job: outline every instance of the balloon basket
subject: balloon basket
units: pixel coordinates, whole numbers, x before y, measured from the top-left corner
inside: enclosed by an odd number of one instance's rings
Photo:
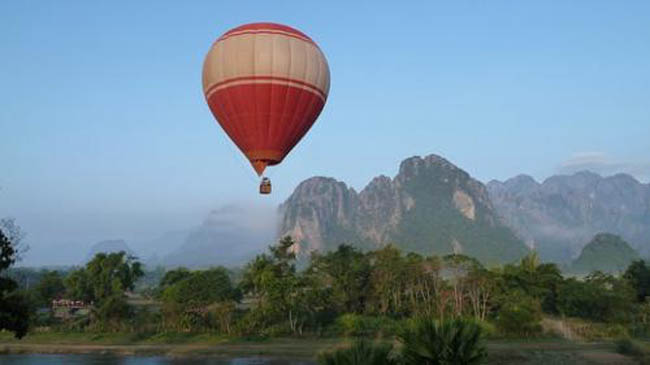
[[[270,179],[264,177],[260,183],[259,191],[261,195],[266,195],[270,194],[272,190],[271,183]]]

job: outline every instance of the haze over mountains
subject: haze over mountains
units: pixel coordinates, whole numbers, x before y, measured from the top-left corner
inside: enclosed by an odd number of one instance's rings
[[[396,177],[378,176],[359,192],[334,178],[314,177],[303,181],[279,208],[279,214],[253,206],[233,205],[212,211],[199,226],[165,234],[143,245],[157,248],[155,256],[142,257],[149,265],[203,267],[216,265],[237,266],[264,250],[275,238],[289,234],[299,243],[295,250],[304,258],[313,250],[327,251],[344,242],[366,249],[375,249],[387,244],[393,244],[404,250],[426,254],[461,253],[475,257],[486,263],[501,263],[515,260],[535,248],[544,260],[570,265],[597,233],[606,232],[619,235],[626,244],[592,244],[579,262],[581,267],[590,267],[592,261],[602,261],[602,255],[613,255],[612,247],[628,247],[619,261],[625,262],[634,257],[650,255],[650,185],[640,183],[629,175],[621,174],[605,177],[586,171],[573,174],[552,176],[540,184],[525,174],[503,181],[491,181],[486,185],[474,179],[466,172],[440,156],[430,155],[425,157],[412,157],[402,161]],[[107,241],[100,244],[106,250],[127,245],[120,241]]]
[[[276,214],[272,211],[260,211],[259,207],[232,205],[211,212],[201,225],[187,232],[181,244],[162,258],[159,264],[168,267],[184,266],[195,268],[221,265],[230,267],[240,265],[264,249],[273,242],[276,224]]]
[[[220,265],[229,267],[238,266],[266,248],[275,239],[277,215],[272,207],[246,204],[232,204],[211,211],[200,225],[183,230],[168,232],[153,240],[131,246],[123,240],[102,241],[92,246],[88,255],[90,257],[99,252],[114,252],[123,251],[136,256],[149,267],[163,266],[168,267],[184,266],[191,268],[203,268]],[[147,256],[141,255],[145,247],[148,251],[155,247],[155,254]]]
[[[625,174],[603,177],[594,173],[584,171],[569,175],[558,175],[550,177],[540,184],[529,176],[521,175],[502,182],[492,181],[487,185],[491,200],[499,213],[526,243],[537,250],[544,259],[559,262],[567,262],[578,255],[583,246],[595,235],[602,232],[607,232],[619,235],[635,249],[644,256],[650,255],[650,184],[642,184],[629,175]]]

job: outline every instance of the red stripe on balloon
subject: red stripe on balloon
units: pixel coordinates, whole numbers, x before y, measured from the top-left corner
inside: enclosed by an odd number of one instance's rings
[[[310,83],[295,79],[283,77],[273,76],[243,76],[229,79],[216,83],[212,85],[205,91],[205,95],[209,95],[214,89],[223,86],[225,86],[229,83],[234,83],[244,81],[275,81],[292,83],[304,86],[309,88],[318,93],[323,99],[327,99],[327,96],[324,91],[323,91],[315,85]]]

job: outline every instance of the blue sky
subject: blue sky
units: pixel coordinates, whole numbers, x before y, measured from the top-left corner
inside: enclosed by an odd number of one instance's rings
[[[74,255],[64,248],[85,247],[96,240],[121,237],[131,240],[147,240],[161,233],[197,224],[210,209],[234,202],[277,204],[286,198],[299,182],[313,175],[333,176],[360,190],[376,174],[394,175],[401,160],[412,155],[441,154],[482,181],[527,173],[540,180],[553,174],[587,167],[605,174],[627,171],[646,183],[650,177],[650,1],[429,2],[335,1],[320,2],[294,1],[118,1],[102,2],[4,1],[0,3],[0,127],[3,139],[0,149],[0,216],[14,216],[26,231],[32,248],[26,262],[63,262]],[[256,175],[214,121],[203,99],[200,77],[203,58],[215,37],[235,26],[253,21],[272,21],[291,25],[310,35],[321,47],[329,61],[332,76],[330,96],[321,118],[281,166],[270,170],[275,192],[271,197],[258,197]]]

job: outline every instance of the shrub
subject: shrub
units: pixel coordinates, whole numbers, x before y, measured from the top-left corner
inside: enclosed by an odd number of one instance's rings
[[[393,335],[397,333],[400,323],[393,319],[386,317],[373,317],[347,313],[338,317],[335,322],[335,331],[339,334],[346,336],[354,336],[354,337],[380,334],[389,335]]]
[[[487,355],[483,340],[482,327],[474,321],[461,319],[447,320],[442,322],[431,319],[417,319],[400,334],[399,339],[403,346],[401,352],[404,364],[433,365],[471,365],[483,363]]]
[[[364,340],[354,341],[352,346],[348,348],[335,350],[336,351],[321,353],[318,357],[318,363],[322,365],[395,365],[399,362],[391,355],[392,349],[392,345],[384,344],[374,344]]]
[[[290,325],[288,321],[276,323],[267,326],[260,331],[260,335],[264,337],[271,337],[269,338],[278,337],[282,337],[291,335],[293,333]]]
[[[582,318],[594,321],[614,323],[630,323],[634,321],[635,301],[633,290],[625,281],[610,275],[594,272],[581,281],[574,278],[567,279],[560,288],[558,294],[558,309],[563,315]]]
[[[633,336],[638,338],[637,334],[621,324],[614,324],[590,321],[580,318],[558,317],[545,317],[542,322],[542,326],[544,330],[545,335],[554,335],[571,340],[586,340],[590,341],[599,340],[609,340]]]
[[[616,341],[615,343],[616,347],[616,351],[621,354],[631,356],[637,357],[641,357],[645,355],[645,351],[643,347],[638,343],[628,338],[624,338]]]
[[[514,292],[505,299],[498,313],[496,324],[499,330],[506,336],[527,337],[539,335],[542,331],[541,323],[543,314],[539,300],[518,292]]]
[[[483,337],[486,338],[492,338],[496,337],[497,330],[495,326],[491,323],[486,321],[480,321],[476,322],[481,328],[481,332]]]

